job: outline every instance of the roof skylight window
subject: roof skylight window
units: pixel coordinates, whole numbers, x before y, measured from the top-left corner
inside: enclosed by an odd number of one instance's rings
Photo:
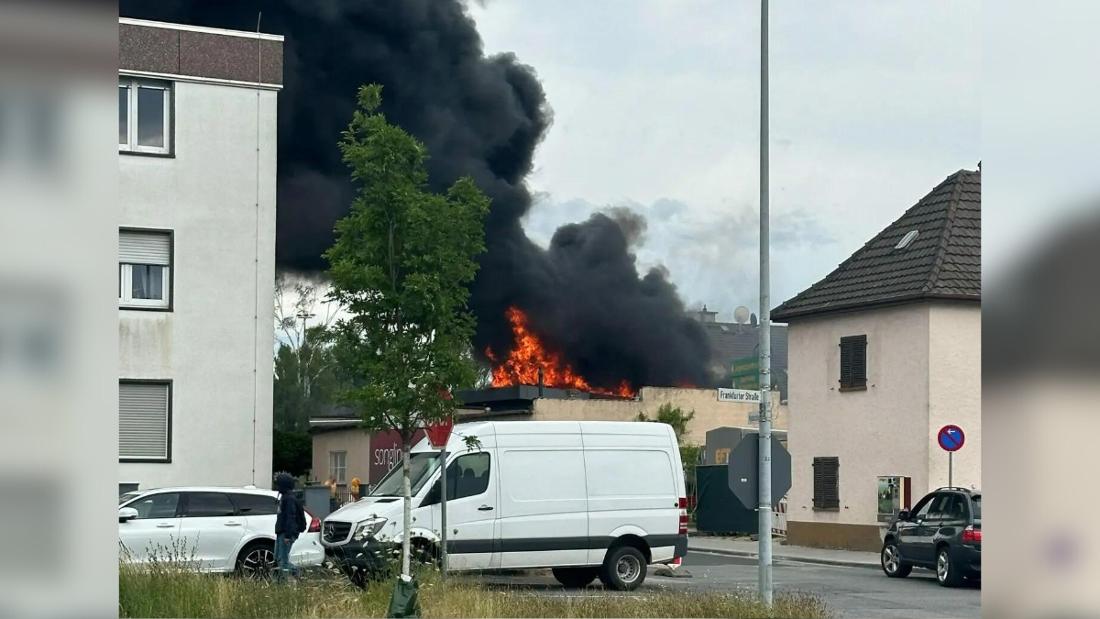
[[[913,229],[906,233],[899,241],[896,245],[894,249],[905,249],[916,239],[919,234],[919,229]]]

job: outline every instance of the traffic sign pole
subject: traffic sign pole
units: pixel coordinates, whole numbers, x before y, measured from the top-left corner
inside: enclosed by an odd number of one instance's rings
[[[937,435],[937,442],[941,448],[948,453],[949,462],[948,471],[948,486],[953,488],[953,453],[962,448],[965,443],[965,434],[961,427],[953,424],[942,426]]]
[[[762,603],[771,607],[773,600],[772,556],[771,437],[770,397],[771,393],[770,366],[771,343],[770,338],[770,251],[769,172],[768,67],[768,0],[761,0],[760,107],[760,154],[759,184],[760,198],[760,340],[760,378],[759,455],[758,548],[759,593]]]

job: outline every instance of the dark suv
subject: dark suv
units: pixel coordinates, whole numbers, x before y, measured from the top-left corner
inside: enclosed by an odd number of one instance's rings
[[[963,488],[941,488],[925,496],[910,512],[903,510],[887,530],[881,554],[881,566],[888,577],[897,578],[907,577],[914,567],[934,569],[940,584],[947,587],[958,586],[966,578],[980,581],[981,567],[981,493]]]

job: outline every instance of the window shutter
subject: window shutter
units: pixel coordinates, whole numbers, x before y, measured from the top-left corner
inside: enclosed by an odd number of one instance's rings
[[[839,461],[838,457],[815,457],[813,461],[814,474],[813,501],[815,509],[839,509]]]
[[[123,459],[168,459],[168,426],[169,386],[165,383],[119,383],[119,457]]]
[[[171,238],[167,232],[133,231],[122,230],[119,234],[119,263],[169,266],[171,255]]]
[[[842,337],[840,345],[841,358],[840,367],[840,387],[845,388],[862,388],[866,386],[867,369],[866,356],[866,335]]]

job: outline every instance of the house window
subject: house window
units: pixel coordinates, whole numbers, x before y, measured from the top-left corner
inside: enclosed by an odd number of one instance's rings
[[[167,231],[125,230],[119,232],[119,305],[124,308],[141,309],[165,309],[171,306],[170,290],[172,247],[172,233]]]
[[[865,335],[842,337],[840,343],[840,390],[866,390],[867,376],[867,366],[866,351],[867,339]]]
[[[330,478],[335,480],[337,484],[341,485],[346,483],[346,451],[334,451],[329,453],[329,460]]]
[[[814,457],[813,462],[813,505],[815,510],[839,510],[839,457]]]
[[[168,381],[142,381],[120,380],[119,387],[119,457],[121,461],[141,461],[166,462],[170,460],[171,386]]]
[[[119,152],[170,154],[171,128],[171,101],[172,89],[170,83],[133,79],[119,79]]]

